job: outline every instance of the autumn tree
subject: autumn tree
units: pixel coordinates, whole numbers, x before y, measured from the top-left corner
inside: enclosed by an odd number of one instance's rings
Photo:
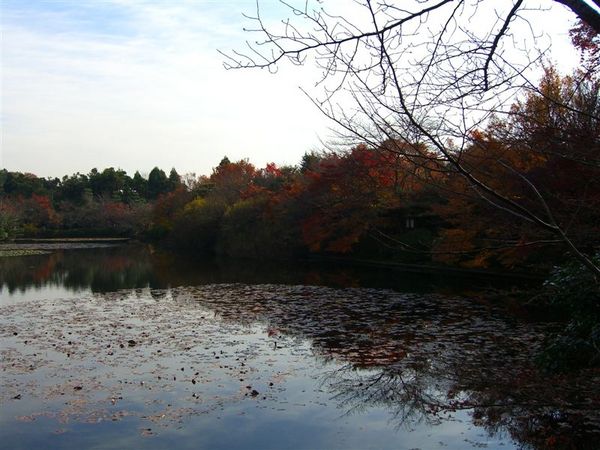
[[[177,189],[160,195],[159,196],[154,203],[152,213],[152,218],[155,235],[154,237],[163,237],[172,229],[174,221],[179,213],[191,199],[191,195],[183,186],[179,186]]]
[[[472,144],[462,152],[463,166],[493,189],[500,191],[539,216],[547,215],[570,235],[574,245],[590,253],[598,246],[600,215],[600,122],[594,118],[600,116],[600,105],[598,101],[599,83],[593,80],[576,81],[572,76],[560,76],[555,69],[549,67],[537,89],[531,91],[522,99],[513,104],[510,115],[492,119],[486,129],[472,133]],[[542,247],[555,246],[564,242],[553,233],[540,229],[527,221],[514,221],[494,205],[482,204],[478,195],[469,191],[469,186],[464,178],[454,176],[447,179],[448,202],[437,207],[437,211],[453,225],[445,230],[438,246],[438,259],[454,262],[471,258],[471,263],[481,266],[500,260],[509,265],[519,262],[531,255],[548,255],[548,250],[541,251]],[[461,248],[469,251],[469,255],[458,252]],[[536,196],[529,195],[534,187]]]
[[[329,251],[343,253],[349,252],[365,233],[377,226],[383,209],[397,207],[401,192],[418,189],[419,180],[411,176],[406,160],[403,156],[370,148],[363,144],[352,148],[349,152],[324,154],[303,172],[303,188],[300,198],[306,209],[306,214],[302,222],[302,232],[306,245],[313,251]]]
[[[573,44],[580,52],[584,70],[590,73],[596,72],[599,64],[600,64],[600,32],[585,21],[580,19],[576,25],[570,30],[571,39]]]
[[[230,162],[228,158],[224,157],[220,163],[213,171],[209,179],[213,186],[210,196],[213,200],[218,200],[228,205],[231,205],[241,198],[244,193],[251,184],[256,172],[255,167],[245,159],[234,163]]]
[[[301,218],[298,199],[299,187],[298,171],[295,167],[287,166],[279,167],[273,163],[268,163],[264,168],[256,170],[237,201],[227,209],[223,217],[217,248],[218,253],[236,257],[243,257],[284,259],[296,255],[303,247],[299,225]]]
[[[495,115],[511,115],[510,104],[515,95],[526,89],[535,89],[536,83],[531,81],[544,56],[535,27],[542,19],[543,10],[528,8],[525,0],[514,0],[510,2],[433,0],[403,2],[366,0],[349,4],[343,12],[324,6],[324,2],[303,2],[299,6],[283,1],[291,16],[278,24],[266,19],[257,7],[253,29],[263,39],[250,46],[250,51],[225,54],[227,68],[267,68],[274,71],[283,61],[298,65],[313,63],[322,70],[314,91],[307,92],[318,109],[335,123],[345,137],[375,147],[385,140],[401,143],[395,151],[399,153],[415,144],[426,145],[444,169],[463,178],[470,192],[478,196],[480,200],[517,220],[533,224],[542,233],[548,233],[558,240],[599,279],[600,269],[574,242],[569,228],[559,221],[547,200],[531,178],[506,162],[506,169],[494,176],[499,180],[507,170],[518,176],[526,187],[519,198],[478,176],[465,161],[465,154],[472,148],[474,132],[481,128]],[[555,0],[575,14],[570,17],[582,19],[597,34],[600,30],[600,13],[596,7],[585,1]]]
[[[56,211],[49,196],[45,195],[40,195],[33,193],[29,199],[18,198],[18,202],[25,230],[28,234],[35,234],[56,228],[61,224],[61,217]]]

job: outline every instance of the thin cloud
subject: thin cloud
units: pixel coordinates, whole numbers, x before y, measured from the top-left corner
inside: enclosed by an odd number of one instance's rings
[[[96,2],[26,2],[2,0],[2,151],[0,164],[9,169],[54,176],[112,166],[148,172],[154,165],[205,174],[226,154],[231,159],[249,158],[259,166],[271,161],[279,163],[298,163],[303,152],[319,146],[319,136],[327,138],[327,123],[296,87],[308,85],[317,78],[313,69],[283,67],[275,77],[264,71],[224,71],[218,49],[240,48],[246,40],[256,38],[242,31],[248,24],[241,16],[242,12],[255,13],[254,1],[138,1],[116,0]],[[265,2],[270,8],[263,10],[268,20],[274,21],[287,15],[279,7]]]
[[[206,173],[226,154],[233,158],[251,157],[258,165],[274,159],[280,162],[296,162],[302,153],[317,142],[316,131],[321,120],[289,81],[257,72],[225,72],[215,48],[232,46],[240,42],[241,25],[229,22],[231,14],[220,4],[176,3],[173,7],[166,4],[116,1],[102,4],[104,16],[99,21],[118,16],[118,27],[101,24],[87,28],[82,26],[96,10],[84,9],[34,11],[40,17],[30,18],[32,12],[16,9],[3,16],[3,165],[13,170],[24,170],[54,176],[95,167],[118,166],[130,171],[137,169],[147,170],[157,164],[165,167],[176,166],[179,170]]]

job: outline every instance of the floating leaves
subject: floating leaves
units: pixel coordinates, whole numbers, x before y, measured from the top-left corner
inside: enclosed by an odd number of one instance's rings
[[[49,253],[49,251],[36,249],[20,249],[0,248],[0,258],[7,257],[15,257],[26,256],[41,255]]]
[[[508,318],[502,310],[470,299],[437,295],[402,294],[381,289],[334,289],[321,287],[235,284],[155,290],[137,290],[91,295],[80,298],[26,302],[0,307],[0,330],[2,363],[0,402],[5,416],[11,414],[9,405],[23,405],[11,420],[54,420],[65,425],[60,432],[68,434],[72,424],[131,421],[145,438],[160,435],[164,430],[182,428],[193,416],[218,420],[223,411],[251,412],[253,408],[269,408],[277,412],[306,407],[339,408],[340,414],[368,413],[369,408],[384,408],[396,425],[423,421],[433,427],[458,410],[472,411],[474,422],[492,432],[503,427],[524,442],[532,437],[525,430],[547,437],[549,432],[528,426],[534,423],[558,423],[568,431],[585,423],[583,439],[598,435],[598,374],[586,374],[576,379],[542,377],[531,364],[532,356],[544,338],[544,327]]]

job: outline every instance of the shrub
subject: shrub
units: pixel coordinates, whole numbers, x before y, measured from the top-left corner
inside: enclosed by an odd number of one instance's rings
[[[175,217],[169,238],[170,243],[176,247],[194,252],[207,253],[212,253],[214,252],[221,223],[226,208],[223,203],[215,201],[208,201],[202,198],[198,198],[186,204],[180,214]]]
[[[265,196],[259,196],[237,201],[231,208],[229,208],[224,216],[219,236],[217,252],[225,256],[245,258],[278,259],[289,258],[297,252],[300,241],[299,229],[294,223],[293,217],[290,213],[271,204],[269,197]]]
[[[19,228],[19,218],[17,214],[12,211],[8,208],[2,207],[0,204],[0,241],[3,241],[13,239],[17,236]]]
[[[600,286],[598,282],[590,272],[578,262],[568,262],[554,270],[544,286],[542,296],[552,310],[567,319],[564,327],[549,338],[538,360],[545,369],[552,371],[568,371],[586,367],[600,367]],[[593,258],[596,264],[600,264],[600,252]]]

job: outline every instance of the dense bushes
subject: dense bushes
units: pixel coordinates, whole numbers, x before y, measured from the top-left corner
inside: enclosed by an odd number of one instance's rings
[[[600,286],[587,269],[577,262],[568,262],[554,270],[545,285],[540,298],[555,316],[564,319],[564,327],[547,341],[545,348],[540,356],[539,361],[546,369],[553,371],[573,370],[582,367],[600,367]],[[600,264],[600,253],[594,258],[596,264]]]
[[[224,216],[218,239],[217,252],[223,256],[253,258],[288,258],[300,251],[300,238],[297,226],[290,222],[290,217],[283,214],[273,213],[270,206],[268,197],[262,196],[238,201],[228,209]]]
[[[198,252],[202,254],[213,254],[215,251],[217,240],[222,221],[226,208],[225,204],[221,202],[209,202],[202,198],[198,198],[186,204],[181,212],[175,217],[171,231],[169,235],[169,242],[177,248],[189,252]]]
[[[8,240],[12,239],[16,237],[19,231],[20,225],[20,219],[16,212],[10,208],[0,203],[0,241]]]

